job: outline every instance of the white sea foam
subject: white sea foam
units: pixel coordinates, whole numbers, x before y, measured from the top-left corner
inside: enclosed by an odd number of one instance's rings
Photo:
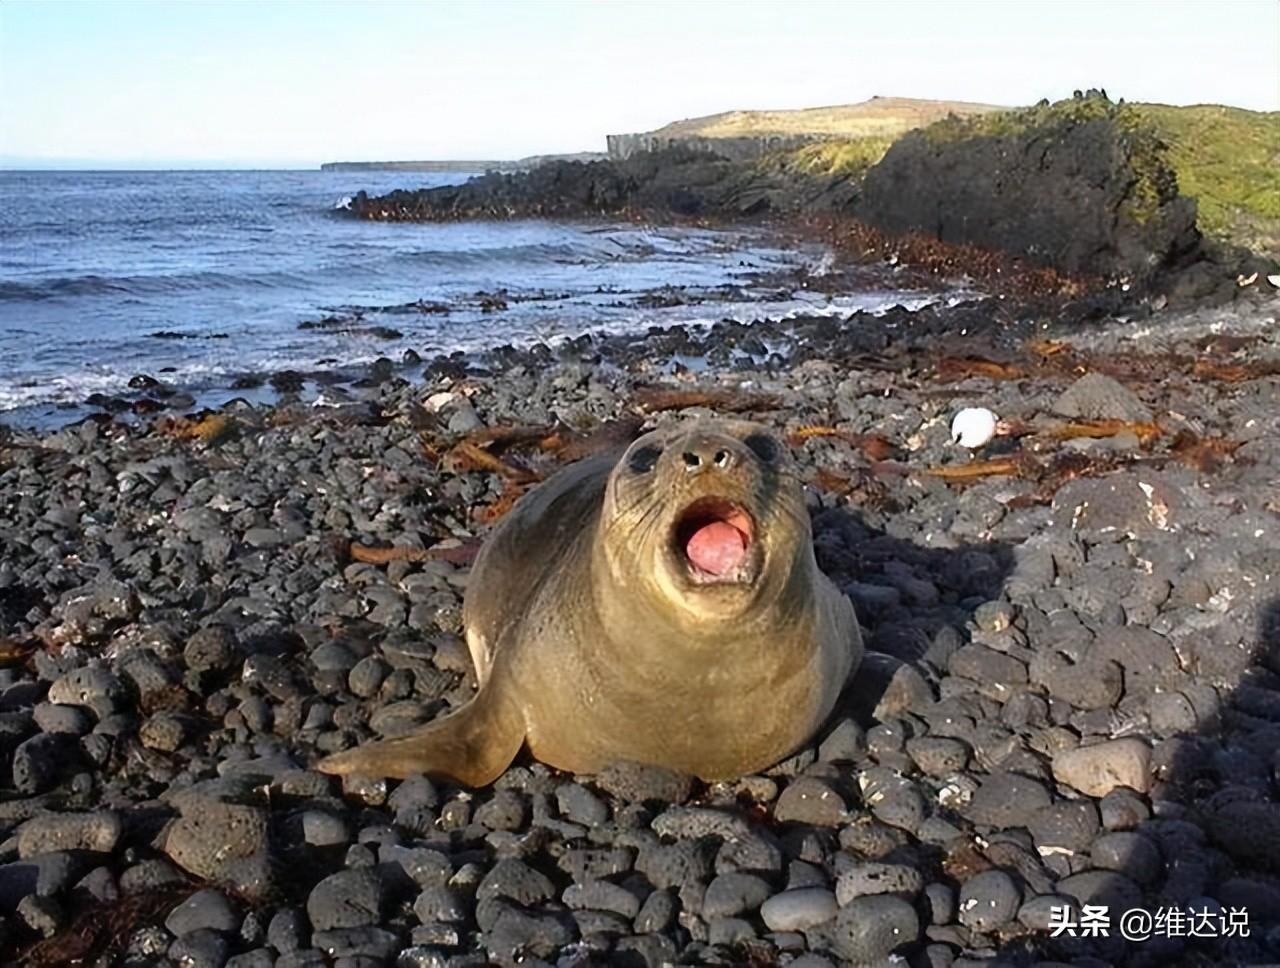
[[[766,318],[881,312],[898,303],[915,309],[945,295],[885,290],[827,296],[802,289],[778,299],[767,277],[807,267],[819,276],[834,269],[834,256],[820,245],[781,246],[752,231],[535,221],[381,225],[334,215],[359,187],[377,193],[422,183],[422,173],[94,173],[49,179],[39,190],[42,206],[12,205],[0,235],[0,262],[7,270],[0,292],[0,412],[75,405],[94,393],[135,396],[127,382],[141,372],[205,399],[222,398],[238,376],[353,368],[412,349],[420,353],[482,350],[503,343],[558,342],[587,333],[639,333],[652,326],[707,327],[726,319],[747,323]],[[385,326],[402,332],[398,339],[298,327],[299,322],[362,311],[351,327]],[[641,296],[668,289],[691,296],[679,305],[644,307]],[[477,294],[506,290],[507,309],[485,314]],[[419,302],[448,304],[448,314],[377,310]],[[53,224],[75,245],[49,246],[43,240]],[[12,190],[0,174],[0,203]],[[182,338],[155,339],[157,332]]]

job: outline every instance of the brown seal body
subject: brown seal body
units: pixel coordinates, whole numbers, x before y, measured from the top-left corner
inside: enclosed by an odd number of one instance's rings
[[[766,428],[746,422],[705,420],[659,429],[639,438],[621,455],[599,456],[568,467],[525,496],[496,529],[475,563],[464,602],[464,624],[480,687],[472,702],[408,735],[328,757],[318,767],[327,772],[401,777],[421,772],[480,786],[497,778],[526,743],[535,758],[560,769],[590,774],[617,760],[649,763],[714,780],[755,772],[782,760],[813,737],[861,660],[863,647],[851,604],[817,568],[802,490],[786,450]]]

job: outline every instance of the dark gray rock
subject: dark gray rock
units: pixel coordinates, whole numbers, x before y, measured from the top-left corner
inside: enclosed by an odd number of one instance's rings
[[[958,908],[960,923],[976,932],[990,932],[1014,920],[1022,901],[1021,892],[1012,878],[1005,872],[998,870],[989,870],[977,874],[966,881],[961,888]]]
[[[635,861],[635,868],[646,877],[653,886],[659,888],[678,888],[689,880],[706,880],[711,872],[712,862],[711,852],[705,844],[699,841],[682,841],[674,844],[654,846],[641,850]]]
[[[74,735],[63,733],[41,733],[23,741],[14,750],[11,769],[13,786],[18,792],[27,795],[39,794],[52,788],[65,773],[79,765],[81,761]]]
[[[941,926],[949,924],[955,919],[957,908],[957,901],[956,892],[948,885],[940,883],[931,883],[925,889],[925,895],[928,911],[932,924]]]
[[[382,965],[389,961],[402,947],[399,935],[395,932],[379,926],[368,925],[320,932],[316,932],[313,937],[313,945],[334,959],[337,964],[353,961],[358,964]]]
[[[1043,784],[1034,779],[1014,773],[994,773],[987,777],[974,793],[965,811],[973,822],[992,827],[1025,826],[1030,823],[1039,810],[1049,804],[1051,799],[1048,791]]]
[[[183,935],[169,947],[168,954],[172,962],[185,968],[223,968],[227,960],[230,946],[226,938],[213,930],[199,929]]]
[[[950,121],[954,135],[945,128],[911,132],[895,141],[885,157],[865,175],[853,214],[862,220],[893,235],[927,232],[945,242],[1033,255],[1031,260],[1066,273],[1105,278],[1124,276],[1142,285],[1162,267],[1197,249],[1194,203],[1178,194],[1176,180],[1165,162],[1158,162],[1152,195],[1140,211],[1134,210],[1131,195],[1139,171],[1151,173],[1150,144],[1135,137],[1125,113],[1133,109],[1116,106],[1096,95],[1083,105],[1070,101],[1055,108],[1030,108],[1022,122],[998,134],[962,133],[964,121]],[[1055,149],[1046,155],[1042,146],[1051,144]]]
[[[1032,818],[1028,826],[1038,848],[1043,852],[1049,848],[1060,848],[1075,852],[1084,850],[1095,838],[1100,828],[1098,809],[1093,802],[1085,800],[1055,802],[1038,810]]]
[[[571,885],[565,889],[562,899],[569,908],[579,910],[593,910],[613,912],[629,920],[635,919],[640,912],[642,902],[635,894],[618,885],[605,881],[596,880]]]
[[[414,904],[414,912],[423,924],[435,922],[458,923],[466,921],[470,915],[470,907],[463,896],[458,891],[446,886],[426,887],[419,895]]]
[[[655,890],[646,897],[634,921],[635,930],[639,934],[659,933],[668,930],[677,915],[678,903],[669,890]]]
[[[1097,478],[1079,479],[1068,482],[1056,492],[1052,503],[1054,526],[1063,530],[1073,530],[1086,540],[1127,533],[1144,536],[1160,533],[1182,524],[1190,513],[1188,500],[1184,494],[1160,475],[1134,472],[1120,472]]]
[[[760,914],[766,926],[773,931],[805,931],[834,918],[838,907],[835,895],[829,889],[814,887],[788,890],[768,898],[760,907]]]
[[[320,810],[308,810],[299,817],[303,839],[309,845],[318,847],[349,843],[352,839],[345,818]]]
[[[719,917],[730,917],[755,911],[774,891],[766,880],[753,874],[742,872],[726,872],[716,876],[707,887],[702,904],[702,916],[708,920]]]
[[[1136,832],[1121,831],[1106,834],[1094,841],[1090,851],[1090,857],[1094,867],[1123,873],[1141,885],[1153,885],[1163,872],[1164,866],[1158,845],[1148,837]]]
[[[1112,707],[1120,700],[1124,690],[1123,669],[1119,664],[1109,659],[1096,661],[1090,660],[1073,664],[1061,662],[1052,665],[1041,675],[1039,680],[1051,695],[1081,709],[1102,709]]]
[[[1140,905],[1142,900],[1142,892],[1131,879],[1117,872],[1098,870],[1088,870],[1064,878],[1058,882],[1057,892],[1070,897],[1080,904],[1103,905],[1114,910],[1123,910]]]
[[[474,821],[494,831],[516,831],[524,827],[528,819],[528,807],[525,798],[516,790],[503,789],[495,791],[492,798],[478,807],[474,815]]]
[[[809,777],[797,777],[784,789],[774,807],[774,817],[780,823],[799,823],[820,826],[835,826],[845,821],[848,809],[841,795],[824,781]]]
[[[603,801],[583,785],[576,783],[569,783],[558,787],[556,791],[557,808],[562,816],[569,821],[591,827],[604,823],[609,818],[609,809]]]
[[[36,724],[43,733],[66,733],[82,736],[93,728],[93,719],[84,708],[70,705],[58,705],[42,701],[33,709],[33,717]]]
[[[816,940],[845,963],[878,963],[892,954],[911,948],[919,940],[921,928],[915,909],[908,903],[890,894],[854,898],[848,905],[841,907],[831,922],[811,930],[811,941]],[[818,940],[812,937],[815,932],[819,933]]]
[[[969,747],[963,741],[948,737],[925,736],[911,739],[906,742],[906,751],[922,772],[932,776],[946,776],[964,769],[969,759]]]
[[[1013,693],[1015,687],[1026,683],[1028,674],[1026,664],[1014,657],[977,644],[968,644],[951,655],[949,666],[950,673],[974,680],[982,686],[992,689],[998,699],[1006,698]]]
[[[910,898],[918,894],[924,887],[923,877],[915,868],[902,864],[869,862],[856,864],[841,872],[837,881],[835,893],[837,901],[842,907],[857,897],[880,894],[895,894]]]
[[[383,882],[374,869],[358,868],[340,871],[321,880],[312,890],[307,900],[307,913],[313,930],[318,932],[380,923],[387,898]]]
[[[482,900],[497,897],[508,898],[526,906],[551,899],[556,894],[551,881],[542,873],[533,869],[521,861],[513,859],[499,860],[480,883],[477,892],[477,899]]]
[[[282,954],[287,954],[310,947],[310,934],[307,920],[301,911],[296,908],[287,907],[278,911],[272,916],[267,928],[267,941],[274,949]]]
[[[502,964],[525,963],[530,955],[545,958],[574,940],[576,931],[571,918],[562,918],[552,914],[535,914],[508,907],[500,913],[492,927],[485,932],[484,943],[490,955]]]
[[[273,968],[276,962],[275,954],[268,948],[261,947],[230,957],[226,962],[224,968]]]
[[[607,793],[626,802],[662,801],[669,803],[684,803],[692,793],[693,777],[662,768],[627,762],[620,762],[607,767],[599,773],[595,779],[596,784]]]
[[[1280,870],[1280,805],[1266,802],[1241,801],[1228,804],[1216,812],[1208,828],[1215,843],[1233,857],[1245,863],[1258,864],[1272,870]]]
[[[1127,830],[1136,827],[1152,815],[1144,799],[1133,791],[1125,789],[1115,789],[1104,796],[1099,803],[1099,809],[1102,825],[1106,830]]]
[[[1153,417],[1150,410],[1132,390],[1105,374],[1090,372],[1079,378],[1056,399],[1052,406],[1053,412],[1067,417],[1091,419],[1110,419],[1135,422],[1151,421]]]
[[[195,931],[206,930],[225,933],[233,932],[239,927],[241,920],[224,894],[218,891],[206,889],[195,893],[172,911],[165,921],[165,927],[177,937],[182,937]]]
[[[865,749],[865,735],[861,726],[851,719],[842,719],[827,735],[818,746],[818,759],[827,762],[857,761]]]
[[[238,643],[235,634],[229,629],[220,625],[212,625],[199,630],[192,635],[184,648],[183,657],[188,667],[198,672],[221,671],[229,669],[237,660],[239,653]]]

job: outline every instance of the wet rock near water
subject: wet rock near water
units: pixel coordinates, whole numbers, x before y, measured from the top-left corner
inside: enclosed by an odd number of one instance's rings
[[[356,217],[381,220],[442,220],[471,218],[547,217],[578,218],[646,211],[685,215],[737,213],[745,216],[768,208],[768,200],[761,200],[759,181],[748,168],[706,151],[674,148],[654,153],[640,153],[625,161],[556,161],[517,173],[491,172],[460,185],[410,191],[400,190],[374,198],[361,191],[352,198],[347,210]]]
[[[1278,959],[1277,746],[1280,739],[1280,559],[1272,552],[1280,519],[1280,380],[1263,372],[1223,381],[1171,362],[1160,381],[1044,368],[1016,381],[974,371],[947,377],[942,360],[1001,352],[1011,361],[1037,329],[979,301],[955,307],[612,336],[428,362],[421,377],[363,387],[359,409],[234,405],[221,413],[238,431],[206,436],[114,421],[0,439],[0,839],[0,946],[36,965],[68,964],[75,937],[136,964],[264,965],[687,964],[971,964],[997,956],[1021,963],[1259,963]],[[818,563],[854,600],[872,654],[826,728],[768,774],[715,784],[627,762],[590,776],[566,776],[522,757],[484,791],[428,779],[339,781],[308,769],[318,756],[440,716],[469,698],[475,679],[459,632],[470,556],[511,489],[501,475],[459,461],[458,440],[512,426],[549,428],[494,455],[524,470],[552,471],[563,454],[540,446],[553,431],[576,448],[629,439],[641,422],[739,408],[787,433],[808,493]],[[1249,908],[1250,936],[1133,943],[1050,937],[1052,910],[1093,905]],[[1224,324],[1252,338],[1250,361],[1280,357],[1272,315],[1171,318],[1147,352],[1183,355]],[[1142,339],[1139,322],[1047,331],[1087,360],[1123,360]],[[1002,435],[974,456],[949,441],[951,413],[978,404],[1035,433]],[[1046,462],[1071,452],[1070,476],[998,474],[956,483],[935,472],[1017,452]],[[1154,441],[1105,436],[1106,458],[1059,435],[1064,424],[1107,420],[1168,425]],[[695,374],[676,372],[673,356],[738,353]]]

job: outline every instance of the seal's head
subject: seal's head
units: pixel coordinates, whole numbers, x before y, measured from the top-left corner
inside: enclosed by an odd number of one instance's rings
[[[722,618],[747,611],[753,604],[780,595],[800,555],[812,555],[809,521],[799,481],[787,450],[767,427],[744,421],[698,420],[655,430],[634,441],[610,475],[601,522],[604,553],[616,585],[675,604],[685,622]]]

